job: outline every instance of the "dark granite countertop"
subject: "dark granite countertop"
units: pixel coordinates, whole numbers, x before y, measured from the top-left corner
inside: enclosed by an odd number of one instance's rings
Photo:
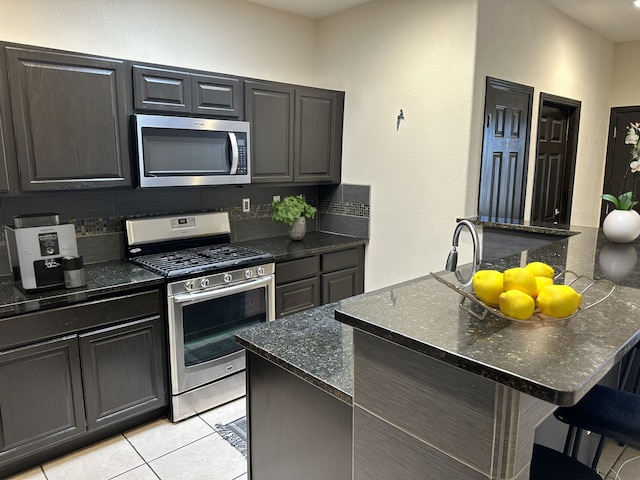
[[[124,261],[112,261],[85,265],[85,270],[87,285],[82,287],[72,289],[60,288],[33,293],[26,293],[16,287],[11,276],[0,277],[0,318],[3,318],[33,311],[53,308],[83,302],[128,290],[162,283],[164,278],[143,268]]]
[[[570,405],[576,402],[614,366],[640,339],[640,270],[636,265],[640,240],[628,245],[610,244],[598,229],[575,227],[577,234],[524,253],[518,253],[480,267],[502,270],[536,260],[559,266],[593,278],[608,278],[618,283],[613,294],[602,303],[568,320],[540,324],[513,322],[490,316],[480,321],[459,307],[460,294],[435,280],[431,275],[344,300],[337,306],[336,317],[339,321],[550,402],[562,405]],[[456,275],[449,272],[438,272],[451,283],[458,283]],[[471,277],[469,266],[459,269],[465,279]]]
[[[248,350],[259,355],[348,404],[352,404],[353,384],[353,373],[352,328],[333,319],[336,304],[329,304],[317,308],[294,314],[272,322],[243,330],[236,334],[236,340]]]
[[[628,245],[611,244],[596,228],[572,227],[573,235],[536,249],[510,256],[481,266],[501,270],[530,261],[544,261],[595,278],[608,278],[617,284],[614,294],[603,303],[569,320],[543,324],[516,323],[489,316],[482,322],[458,307],[460,295],[429,276],[423,277],[304,312],[240,332],[236,339],[245,347],[347,403],[351,403],[352,387],[352,325],[356,327],[551,402],[568,405],[576,401],[608,371],[640,338],[640,303],[637,299],[640,286],[640,269],[637,264],[640,240]],[[457,280],[455,274],[438,272],[454,284]],[[469,266],[459,268],[463,276],[470,276]],[[336,309],[342,324],[330,318]]]
[[[302,240],[298,241],[293,241],[287,236],[282,236],[243,241],[238,243],[245,246],[273,254],[277,262],[316,254],[329,252],[337,250],[366,244],[369,240],[361,238],[351,237],[313,231],[315,232],[308,232]]]
[[[15,286],[11,276],[0,276],[0,318],[32,311],[58,307],[89,300],[125,290],[164,282],[164,278],[130,262],[116,260],[105,262],[85,265],[87,285],[83,287],[72,289],[59,288],[33,293],[26,293]],[[291,241],[288,236],[271,237],[237,243],[272,253],[277,261],[364,244],[368,240],[310,231],[302,241]]]

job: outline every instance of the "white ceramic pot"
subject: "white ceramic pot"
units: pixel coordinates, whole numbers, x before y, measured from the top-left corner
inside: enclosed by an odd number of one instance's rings
[[[292,240],[299,240],[303,239],[306,233],[306,217],[299,217],[294,223],[294,224],[289,227],[289,235]]]
[[[640,234],[640,215],[634,210],[616,210],[610,212],[606,217],[603,223],[603,231],[605,235],[611,242],[618,243],[629,243],[635,240]]]

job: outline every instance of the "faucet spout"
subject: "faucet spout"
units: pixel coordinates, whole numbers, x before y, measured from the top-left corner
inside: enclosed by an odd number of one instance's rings
[[[469,230],[472,239],[473,257],[473,262],[474,270],[481,265],[481,246],[479,236],[477,230],[471,221],[464,219],[458,222],[453,233],[452,248],[448,255],[445,268],[449,271],[455,271],[457,267],[457,262],[458,254],[457,250],[460,234],[465,227]]]

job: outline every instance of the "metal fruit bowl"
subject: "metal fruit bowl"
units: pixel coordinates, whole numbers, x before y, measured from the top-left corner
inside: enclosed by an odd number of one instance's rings
[[[565,317],[551,317],[543,313],[536,308],[532,316],[525,320],[518,319],[505,315],[496,307],[487,305],[477,298],[473,292],[467,291],[459,286],[449,282],[436,273],[431,272],[432,276],[441,283],[454,290],[462,296],[459,307],[482,321],[488,313],[503,319],[520,323],[543,322],[554,322],[568,320],[597,305],[609,297],[615,289],[615,284],[609,280],[603,279],[595,280],[587,276],[580,275],[570,270],[563,270],[554,277],[554,284],[564,275],[564,284],[572,287],[583,296],[581,305],[572,315]],[[481,307],[480,312],[474,311],[467,301]]]

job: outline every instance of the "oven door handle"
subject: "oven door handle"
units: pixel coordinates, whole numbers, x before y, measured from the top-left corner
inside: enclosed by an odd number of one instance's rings
[[[269,275],[229,286],[224,286],[210,290],[178,295],[173,297],[173,302],[176,304],[183,304],[193,302],[197,302],[216,298],[257,288],[263,286],[269,287],[272,283],[273,279],[272,275]]]

